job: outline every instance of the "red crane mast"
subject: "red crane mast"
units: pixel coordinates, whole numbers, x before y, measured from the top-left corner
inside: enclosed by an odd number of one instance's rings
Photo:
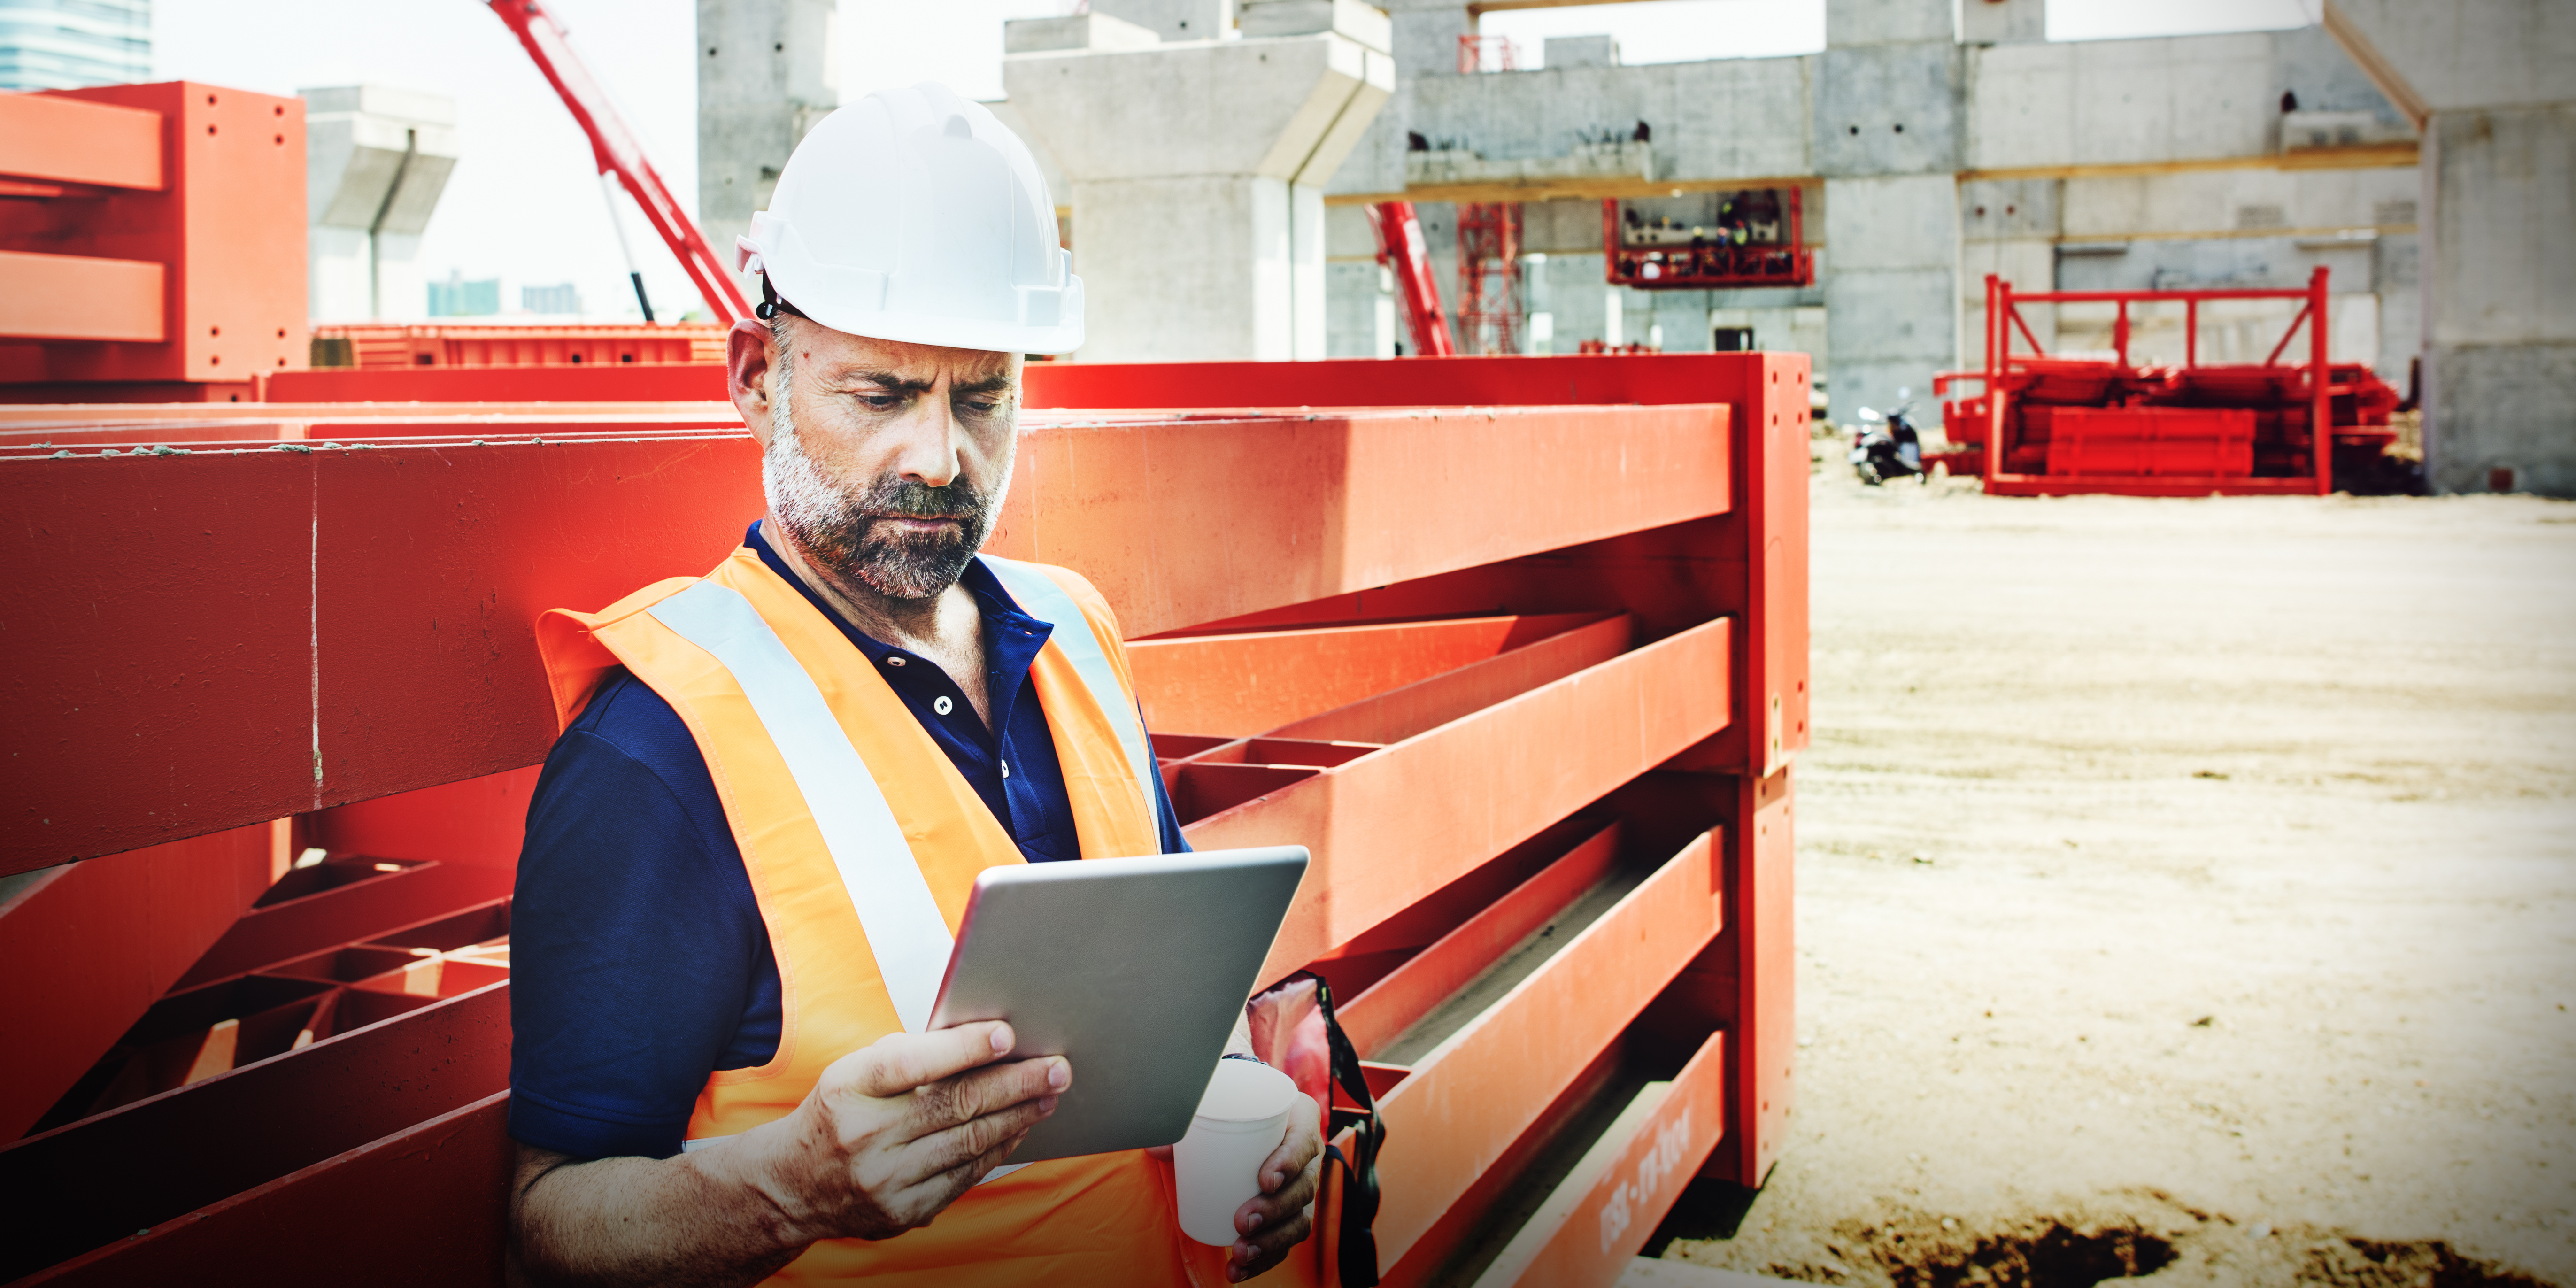
[[[727,324],[750,317],[753,312],[729,269],[709,247],[703,235],[669,191],[604,92],[569,46],[566,30],[538,0],[489,0],[489,7],[513,31],[590,140],[600,173],[616,175],[693,282],[714,318]]]

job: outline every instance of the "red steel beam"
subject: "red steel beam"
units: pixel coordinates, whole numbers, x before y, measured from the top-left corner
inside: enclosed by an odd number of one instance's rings
[[[506,1089],[511,1020],[505,983],[458,996],[0,1148],[0,1183],[11,1195],[19,1235],[0,1245],[0,1279],[12,1280],[172,1221]],[[267,1275],[277,1267],[268,1256],[258,1255],[224,1265]],[[371,1211],[397,1206],[395,1193],[372,1194]]]
[[[253,910],[235,921],[177,982],[176,988],[193,988],[349,943],[376,938],[399,928],[450,915],[461,909],[502,899],[510,894],[515,873],[507,868],[467,864],[430,863]]]
[[[1731,624],[1722,618],[1546,685],[1188,826],[1185,833],[1197,849],[1230,848],[1251,844],[1304,843],[1312,853],[1309,875],[1264,968],[1264,979],[1277,979],[1347,942],[1587,804],[1708,737],[1727,720]]]
[[[1272,737],[1391,744],[1609,660],[1636,644],[1634,619],[1624,614],[1588,623],[1537,642],[1274,729]],[[1520,620],[1582,621],[1585,614],[1524,618]]]
[[[263,824],[151,847],[53,870],[0,906],[0,1031],[11,1036],[11,1055],[0,1063],[0,1140],[20,1137],[66,1093],[272,882],[272,828]]]
[[[93,102],[46,93],[0,94],[0,176],[127,189],[157,190],[163,187],[163,116],[160,112]]]
[[[1620,826],[1614,821],[1574,847],[1556,862],[1519,885],[1338,1008],[1337,1017],[1362,1058],[1370,1057],[1500,958],[1506,950],[1547,923],[1555,914],[1608,874],[1619,855]]]
[[[1720,1138],[1725,1128],[1726,1034],[1713,1032],[1672,1081],[1653,1084],[1651,1105],[1622,1131],[1596,1142],[1569,1177],[1476,1284],[1480,1288],[1528,1285],[1532,1288],[1606,1288],[1620,1279]]]
[[[364,1284],[431,1288],[500,1283],[513,1145],[507,1134],[507,1091],[502,1091],[229,1198],[22,1281],[26,1285],[127,1285],[151,1283],[254,1281],[264,1284]]]
[[[1258,632],[1136,641],[1127,646],[1148,726],[1162,732],[1234,735],[1268,730],[1518,649],[1581,623],[1582,617],[1564,616],[1501,616],[1279,632]]]
[[[1409,1142],[1409,1148],[1390,1148],[1380,1159],[1382,1206],[1375,1226],[1382,1269],[1390,1267],[1504,1154],[1578,1072],[1595,1059],[1714,936],[1720,925],[1719,835],[1707,832],[1683,848],[1496,1005],[1443,1042],[1379,1103],[1390,1142]]]
[[[755,444],[742,432],[629,438],[592,432],[540,443],[497,436],[480,446],[382,435],[373,448],[0,460],[0,489],[15,516],[0,544],[31,580],[25,595],[95,604],[27,642],[1,684],[18,746],[44,752],[0,759],[0,803],[33,823],[0,836],[0,872],[19,871],[516,768],[541,760],[555,729],[531,642],[534,617],[550,606],[601,606],[654,579],[710,568],[762,511]],[[1725,408],[1677,406],[1409,413],[1045,427],[1023,438],[1020,479],[990,549],[1088,571],[1135,636],[1562,546],[1632,527],[1725,511],[1730,502]],[[127,570],[127,593],[101,599],[85,588],[99,565]],[[169,623],[191,624],[175,647]]]
[[[164,266],[158,262],[0,250],[0,338],[47,340],[156,343],[164,340]]]

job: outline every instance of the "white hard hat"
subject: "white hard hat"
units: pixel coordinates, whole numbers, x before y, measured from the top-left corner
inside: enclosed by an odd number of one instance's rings
[[[815,126],[796,147],[779,179],[768,210],[754,213],[747,236],[737,239],[737,268],[764,275],[776,294],[813,321],[839,331],[881,339],[991,351],[1057,355],[1078,348],[1083,338],[1083,291],[1060,240],[1052,200],[1030,149],[988,110],[933,82],[878,92],[838,109]]]

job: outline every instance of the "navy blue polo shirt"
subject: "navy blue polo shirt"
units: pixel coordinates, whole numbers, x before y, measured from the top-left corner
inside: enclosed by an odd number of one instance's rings
[[[691,734],[667,701],[630,675],[619,671],[559,738],[546,760],[529,809],[511,926],[513,1023],[511,1133],[519,1142],[584,1158],[675,1155],[709,1072],[764,1064],[775,1055],[782,1022],[781,984],[765,926],[709,772]],[[787,583],[798,588],[870,660],[1032,863],[1080,857],[1069,797],[1029,670],[1053,626],[1024,614],[980,560],[960,580],[982,609],[992,727],[979,721],[964,694],[937,663],[870,638],[843,619],[786,567],[754,523],[744,540]],[[1166,796],[1159,805],[1164,851],[1186,852]]]

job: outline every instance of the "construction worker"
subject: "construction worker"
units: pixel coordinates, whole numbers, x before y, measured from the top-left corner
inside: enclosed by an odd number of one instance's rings
[[[1083,338],[1082,287],[1058,241],[1052,203],[1028,149],[985,109],[928,83],[846,105],[803,138],[737,253],[768,301],[728,336],[729,390],[761,448],[766,514],[711,573],[654,584],[599,612],[550,612],[538,632],[562,727],[530,806],[514,915],[511,1273],[518,1282],[700,1284],[863,1280],[890,1285],[1178,1285],[1245,1279],[1278,1263],[1308,1232],[1322,1142],[1306,1114],[1264,1164],[1231,1248],[1191,1244],[1179,1233],[1169,1160],[1140,1151],[1001,1166],[1081,1071],[1060,1057],[998,1063],[1013,1037],[1002,1022],[921,1031],[975,874],[988,866],[1186,850],[1149,751],[1115,619],[1078,574],[976,555],[1002,505],[1014,461],[1022,354],[1070,352]]]

